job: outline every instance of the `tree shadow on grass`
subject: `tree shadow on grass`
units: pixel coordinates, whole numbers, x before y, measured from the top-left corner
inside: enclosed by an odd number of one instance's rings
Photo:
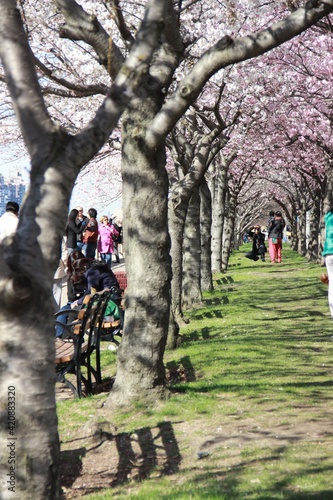
[[[82,460],[86,453],[86,448],[79,448],[72,450],[66,450],[61,452],[61,457],[59,471],[61,486],[68,488],[75,482],[76,478],[80,476],[82,471]]]
[[[183,333],[182,336],[182,343],[198,341],[203,340],[213,339],[220,336],[220,333],[216,333],[216,327],[208,327],[204,327],[196,330],[191,332],[192,333]],[[213,335],[211,333],[212,331],[215,332]]]
[[[196,380],[196,376],[195,371],[189,356],[183,356],[178,362],[174,361],[171,361],[166,364],[167,375],[167,379],[168,383],[172,385],[181,382],[190,382]]]
[[[95,463],[100,461],[100,469],[94,482],[90,483],[89,478],[84,478],[86,491],[90,493],[97,492],[107,487],[115,487],[131,481],[139,482],[149,477],[151,473],[162,475],[170,475],[178,472],[181,461],[181,455],[171,421],[165,421],[157,424],[155,428],[146,427],[137,429],[129,433],[102,433],[97,444],[89,448],[82,448],[61,452],[60,481],[62,487],[69,488],[82,475],[83,459]],[[103,455],[103,450],[108,450],[107,455]],[[96,441],[96,435],[89,436]],[[89,462],[84,467],[89,469]],[[96,471],[92,476],[96,477]]]
[[[222,311],[219,309],[213,309],[215,310],[205,311],[204,312],[197,314],[195,313],[194,317],[196,320],[200,320],[216,318],[222,318],[223,316]]]
[[[229,304],[229,299],[227,295],[222,295],[224,296],[216,297],[215,297],[211,299],[204,299],[204,302],[206,306],[218,306],[222,304]]]
[[[332,491],[327,490],[323,490],[317,493],[313,492],[295,491],[293,484],[295,479],[294,472],[287,469],[279,474],[279,479],[270,482],[269,487],[255,475],[247,490],[240,490],[240,486],[244,472],[251,470],[252,466],[256,468],[260,463],[263,470],[273,470],[278,464],[281,458],[288,450],[288,446],[280,446],[273,449],[267,450],[263,457],[251,459],[251,458],[235,461],[232,467],[224,468],[217,468],[208,456],[206,471],[197,474],[190,483],[188,492],[183,489],[182,491],[184,498],[187,493],[189,499],[191,496],[191,491],[195,491],[197,498],[220,498],[234,500],[244,498],[255,498],[259,500],[275,500],[278,498],[284,498],[290,500],[332,500]],[[328,471],[333,469],[330,467],[321,467],[319,465],[311,467],[303,467],[299,474],[302,477],[308,477]],[[172,500],[178,497],[172,496],[168,497]]]
[[[219,285],[234,283],[234,279],[230,276],[229,275],[227,276],[223,276],[225,277],[213,279],[214,282]]]

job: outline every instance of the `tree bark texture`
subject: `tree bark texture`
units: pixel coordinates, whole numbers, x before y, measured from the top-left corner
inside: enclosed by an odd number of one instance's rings
[[[223,234],[225,210],[225,203],[227,187],[227,177],[228,169],[226,165],[214,164],[214,173],[212,177],[211,187],[212,195],[212,272],[217,273],[222,272],[222,248]]]
[[[182,301],[182,305],[184,309],[190,309],[202,305],[201,282],[201,248],[200,225],[200,203],[199,190],[195,189],[190,201],[187,213],[184,236],[183,257],[183,278]]]
[[[168,214],[169,218],[169,230],[171,241],[171,248],[170,252],[172,264],[171,300],[171,307],[175,321],[180,325],[186,321],[183,314],[182,307],[183,268],[183,243],[185,223],[188,206],[184,203],[180,204],[174,211],[171,195],[169,202],[169,210]]]
[[[228,268],[228,264],[231,251],[232,247],[234,231],[235,217],[235,201],[233,197],[229,194],[227,197],[227,205],[225,219],[224,223],[223,238],[222,261],[222,272],[226,272]]]
[[[200,223],[201,245],[201,291],[212,291],[213,289],[212,269],[211,252],[211,242],[212,212],[211,194],[205,179],[202,180],[199,191],[200,195]]]
[[[1,499],[8,500],[19,498],[23,500],[33,499],[58,499],[60,494],[58,487],[58,471],[59,451],[54,384],[54,335],[53,308],[50,291],[45,285],[37,280],[19,265],[15,271],[9,270],[6,278],[1,278],[0,347],[0,371],[1,403],[0,418],[2,423],[0,436],[1,456],[0,462],[1,484]],[[2,261],[0,266],[3,273],[5,265]]]
[[[298,233],[299,237],[298,242],[299,246],[298,247],[298,253],[303,256],[305,257],[307,249],[306,236],[306,204],[304,199],[301,203],[301,206],[300,211],[298,215]]]
[[[132,102],[132,108],[124,114],[123,121],[122,171],[123,181],[124,248],[126,256],[126,268],[128,279],[125,301],[126,310],[124,331],[121,345],[118,352],[116,380],[110,394],[108,404],[126,405],[136,400],[154,401],[166,395],[163,356],[167,338],[169,319],[171,270],[170,247],[167,219],[168,178],[165,168],[165,147],[159,147],[157,151],[151,151],[146,146],[144,139],[144,128],[152,113],[156,112],[156,100],[151,97],[143,101]]]
[[[307,251],[306,258],[310,261],[317,261],[319,257],[319,245],[320,223],[321,214],[320,205],[320,200],[319,196],[314,198],[314,203],[313,207],[311,211],[310,224],[310,232]]]

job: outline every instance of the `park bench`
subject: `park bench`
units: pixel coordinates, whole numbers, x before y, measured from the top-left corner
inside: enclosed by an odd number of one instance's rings
[[[106,341],[114,343],[118,347],[120,343],[115,337],[117,336],[121,337],[123,329],[124,321],[124,295],[126,290],[127,284],[127,276],[125,271],[119,271],[115,270],[114,273],[117,278],[119,284],[120,290],[120,294],[115,295],[111,293],[107,299],[111,299],[119,306],[120,318],[112,321],[105,319],[104,315],[105,307],[103,313],[100,317],[100,322],[98,325],[98,341]]]
[[[100,383],[100,352],[96,348],[96,325],[99,319],[107,296],[96,294],[93,297],[87,296],[84,302],[84,307],[77,312],[77,318],[72,322],[62,325],[65,331],[65,339],[56,338],[55,343],[55,358],[56,382],[64,383],[66,387],[70,388],[76,397],[82,397],[83,393],[88,394],[92,394],[93,387],[92,378],[94,378],[96,384]],[[69,373],[74,375],[74,382],[68,377]],[[92,357],[94,353],[95,359],[94,367],[92,364]],[[73,309],[68,311],[73,313]],[[81,370],[84,366],[85,370]]]
[[[114,295],[114,292],[107,290],[101,293],[96,293],[92,296],[86,296],[84,300],[84,306],[78,311],[74,312],[76,319],[70,323],[62,324],[65,331],[65,339],[56,338],[55,342],[56,356],[55,354],[56,382],[61,382],[71,389],[75,396],[81,398],[84,394],[88,395],[93,393],[93,378],[95,386],[102,383],[100,354],[100,340],[107,340],[119,345],[119,341],[114,338],[115,335],[121,335],[124,314],[122,306],[120,306],[121,317],[119,320],[111,321],[105,320],[104,315],[110,299],[120,304],[122,300],[122,295]],[[74,383],[68,377],[69,374],[73,374],[75,379]],[[68,308],[68,312],[73,314],[73,310]],[[63,310],[57,314],[63,314]]]
[[[121,336],[123,327],[124,317],[124,311],[122,303],[123,299],[123,295],[116,295],[111,292],[105,292],[104,299],[99,316],[95,325],[94,348],[96,353],[95,362],[96,377],[99,383],[102,383],[100,360],[100,341],[108,341],[113,343],[117,346],[119,345],[119,341],[114,336]],[[110,299],[118,305],[119,305],[120,314],[120,318],[112,321],[105,319],[105,311],[108,305]]]

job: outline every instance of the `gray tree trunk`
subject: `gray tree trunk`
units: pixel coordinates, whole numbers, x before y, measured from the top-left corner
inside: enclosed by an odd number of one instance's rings
[[[171,241],[171,251],[170,251],[172,262],[172,276],[171,289],[172,307],[173,316],[178,325],[184,324],[189,321],[184,317],[182,307],[183,268],[183,243],[185,223],[187,211],[187,204],[183,203],[178,206],[176,210],[173,207],[172,198],[171,196],[169,203],[169,229]],[[175,342],[170,341],[171,344]]]
[[[228,265],[232,247],[234,231],[235,219],[236,213],[235,208],[235,201],[233,197],[229,195],[227,200],[226,207],[226,212],[224,225],[223,238],[222,263],[222,272],[226,272],[228,268]]]
[[[306,246],[306,204],[304,200],[303,200],[298,216],[298,253],[303,256],[305,257],[307,251]]]
[[[200,199],[198,189],[195,189],[191,198],[187,213],[184,236],[183,257],[183,277],[182,300],[182,307],[185,309],[190,309],[202,305],[201,282],[201,249],[200,226]]]
[[[135,399],[154,401],[165,396],[165,373],[163,358],[167,338],[169,319],[171,270],[170,241],[168,232],[167,213],[168,178],[165,168],[165,152],[162,146],[156,151],[150,151],[145,144],[144,138],[145,116],[147,121],[156,110],[158,100],[148,97],[145,106],[141,98],[136,109],[132,103],[131,109],[123,115],[123,137],[122,160],[123,188],[124,246],[128,279],[125,302],[126,311],[123,337],[118,352],[116,379],[109,397],[108,406],[126,404]]]
[[[213,290],[212,266],[211,253],[211,237],[212,215],[212,209],[211,194],[205,179],[201,182],[199,193],[200,193],[200,222],[201,244],[201,291],[209,291]]]
[[[223,234],[225,211],[225,201],[227,189],[227,183],[229,163],[224,162],[214,164],[214,174],[212,177],[211,187],[212,197],[212,241],[211,245],[212,249],[212,272],[215,273],[222,272],[222,250]]]
[[[321,200],[319,197],[314,197],[314,203],[313,207],[311,211],[310,224],[310,233],[307,250],[306,257],[309,261],[318,261],[319,257],[319,240],[320,228],[321,212],[320,208]]]

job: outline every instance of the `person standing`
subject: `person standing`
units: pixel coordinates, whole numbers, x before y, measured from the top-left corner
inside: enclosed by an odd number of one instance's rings
[[[78,250],[77,243],[77,235],[81,233],[82,233],[83,229],[82,227],[78,227],[76,223],[76,219],[78,214],[78,210],[76,209],[72,209],[69,214],[68,219],[65,230],[66,242],[67,246],[68,254],[70,254],[76,250]]]
[[[328,277],[328,300],[331,317],[333,322],[333,205],[325,215],[324,219],[325,225],[325,238],[323,250],[322,255],[325,259],[325,263],[327,271]]]
[[[83,241],[84,245],[82,249],[83,254],[88,258],[95,258],[95,255],[97,247],[98,235],[99,235],[98,228],[98,223],[96,219],[97,215],[97,210],[91,207],[88,211],[88,221],[84,228],[83,233]]]
[[[114,253],[116,258],[116,262],[120,264],[120,253],[121,253],[123,257],[123,249],[122,244],[123,240],[122,231],[122,220],[120,219],[115,219],[111,220],[111,223],[118,232],[118,235],[113,236],[114,249]]]
[[[285,225],[285,222],[280,211],[276,211],[274,218],[271,222],[269,232],[269,237],[271,240],[271,250],[270,255],[271,263],[281,263],[282,259],[282,243],[283,233]]]
[[[270,211],[267,223],[268,243],[268,250],[270,258],[271,259],[274,254],[272,246],[272,241],[270,236],[271,226],[275,216],[275,212],[274,211]]]
[[[53,294],[55,306],[55,310],[57,311],[60,309],[63,295],[63,290],[67,282],[66,261],[67,263],[68,253],[66,243],[63,237],[61,245],[61,255],[58,267],[54,275],[53,284]]]
[[[83,208],[82,206],[79,206],[75,207],[78,212],[78,215],[76,219],[76,224],[80,229],[81,227],[83,231],[89,220],[87,216],[83,214]],[[82,237],[82,233],[81,231],[77,236],[77,249],[82,250],[84,244],[83,241]]]
[[[119,233],[113,224],[109,225],[109,221],[107,216],[103,215],[100,219],[99,232],[99,237],[97,249],[100,255],[102,261],[106,263],[109,268],[111,268],[112,259],[112,255],[114,252],[114,241],[112,237],[119,236]]]
[[[10,236],[15,233],[18,225],[19,220],[18,216],[19,210],[19,204],[13,201],[9,201],[6,205],[6,211],[0,218],[0,242],[4,240],[6,237]]]

